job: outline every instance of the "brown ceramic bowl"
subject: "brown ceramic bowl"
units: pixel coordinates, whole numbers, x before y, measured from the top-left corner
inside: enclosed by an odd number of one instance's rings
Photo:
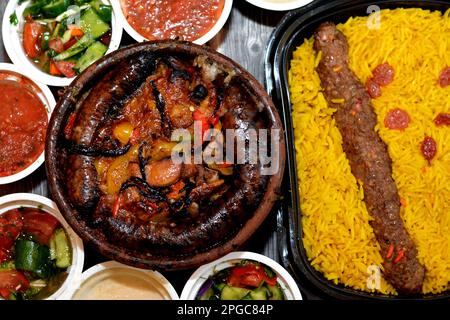
[[[167,41],[158,41],[137,44],[121,49],[106,56],[85,70],[66,90],[63,96],[56,106],[49,124],[45,154],[47,175],[50,191],[61,212],[74,230],[84,241],[93,246],[102,254],[110,258],[132,266],[164,270],[176,270],[193,268],[218,258],[236,249],[246,241],[262,223],[270,212],[275,201],[279,199],[279,191],[283,176],[285,160],[285,146],[282,125],[276,108],[262,86],[255,78],[236,63],[211,49],[185,42]],[[261,114],[270,129],[280,129],[280,142],[276,151],[279,155],[280,162],[278,172],[269,178],[264,196],[254,213],[247,221],[232,237],[214,245],[206,251],[193,254],[180,256],[175,253],[163,256],[158,255],[149,248],[143,248],[139,250],[131,250],[110,242],[106,237],[102,230],[90,227],[86,220],[71,204],[66,195],[64,178],[66,174],[59,168],[63,167],[59,163],[64,124],[69,113],[76,103],[83,95],[108,70],[139,51],[149,51],[168,54],[181,54],[193,57],[200,55],[205,55],[226,69],[233,69],[240,80],[258,101],[261,106]]]

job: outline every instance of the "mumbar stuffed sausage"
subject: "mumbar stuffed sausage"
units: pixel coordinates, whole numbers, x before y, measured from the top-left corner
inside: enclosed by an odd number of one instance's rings
[[[185,157],[191,162],[177,163],[172,160],[172,151],[177,149],[178,141],[171,141],[171,135],[175,129],[184,129],[192,139],[198,127],[204,133],[213,128],[220,132],[229,129],[241,130],[247,146],[252,130],[257,131],[266,127],[255,97],[232,72],[223,69],[203,56],[191,57],[182,56],[148,55],[144,53],[120,64],[107,74],[92,90],[74,113],[74,124],[70,126],[70,119],[66,130],[68,161],[67,192],[73,206],[84,212],[89,218],[91,226],[102,232],[107,239],[132,250],[151,247],[161,255],[176,252],[183,255],[205,250],[233,236],[251,216],[264,196],[268,178],[262,174],[262,162],[250,163],[248,151],[244,163],[235,164],[225,161],[193,162],[195,145]],[[215,143],[215,137],[200,143],[201,152]]]
[[[349,161],[353,175],[362,183],[365,204],[373,219],[371,223],[376,237],[380,245],[383,258],[384,277],[401,293],[406,294],[420,293],[424,279],[425,269],[418,261],[416,247],[407,232],[400,216],[400,201],[396,185],[392,177],[391,161],[386,146],[374,129],[377,122],[376,115],[371,105],[370,97],[365,88],[350,69],[348,62],[348,43],[344,35],[331,23],[324,23],[316,30],[314,47],[317,52],[321,52],[321,59],[317,69],[324,91],[325,96],[330,106],[337,109],[334,117],[343,139],[343,148]]]
[[[73,204],[82,210],[87,210],[95,206],[99,196],[97,173],[94,166],[91,155],[96,153],[91,151],[96,149],[100,150],[105,147],[99,143],[95,146],[95,136],[98,132],[99,126],[107,119],[108,115],[121,108],[123,103],[138,87],[146,77],[154,68],[155,59],[153,55],[149,53],[144,53],[132,58],[129,63],[120,63],[117,68],[107,73],[101,81],[94,87],[80,107],[74,119],[73,129],[70,133],[71,151],[76,150],[81,152],[74,152],[69,161],[72,165],[68,169],[67,182],[68,194]],[[87,154],[86,150],[90,150],[92,153]]]

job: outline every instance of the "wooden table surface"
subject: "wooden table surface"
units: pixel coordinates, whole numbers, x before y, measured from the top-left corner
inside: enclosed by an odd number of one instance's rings
[[[208,45],[236,61],[249,71],[262,83],[264,82],[264,55],[266,44],[274,28],[281,19],[285,13],[269,11],[255,7],[243,0],[235,0],[231,14],[225,26],[217,36],[210,41]],[[265,222],[242,249],[262,253],[273,259],[278,260],[278,249],[275,229],[276,221],[274,211]],[[15,183],[0,186],[0,196],[20,192],[32,193],[50,197],[47,185],[44,164],[29,177]],[[166,277],[171,281],[179,294],[193,270],[179,272],[165,273]],[[86,252],[85,263],[85,268],[108,259],[98,255],[92,248],[85,248]],[[3,45],[2,36],[0,31],[0,62],[10,62]],[[8,0],[0,0],[0,19],[3,20],[3,14]],[[123,46],[134,42],[125,32],[122,41]],[[53,88],[55,93],[58,88]]]

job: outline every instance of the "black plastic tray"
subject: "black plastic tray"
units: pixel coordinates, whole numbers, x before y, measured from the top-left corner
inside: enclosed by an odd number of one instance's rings
[[[322,22],[329,21],[337,23],[345,22],[350,16],[367,16],[369,5],[376,5],[383,9],[415,7],[445,12],[450,6],[450,1],[407,1],[383,0],[379,1],[357,0],[348,0],[330,1],[318,0],[307,6],[287,14],[274,31],[268,44],[265,58],[266,88],[278,107],[285,126],[285,132],[287,148],[286,170],[284,184],[284,202],[278,210],[277,221],[281,260],[285,267],[293,273],[306,299],[325,299],[329,298],[342,299],[360,299],[399,300],[410,299],[431,300],[450,299],[450,291],[437,295],[422,295],[413,297],[401,296],[391,296],[366,293],[332,283],[310,265],[302,241],[302,229],[300,215],[300,200],[299,196],[294,141],[294,133],[291,114],[291,106],[287,76],[293,51],[302,43],[305,38],[310,38],[315,30]]]

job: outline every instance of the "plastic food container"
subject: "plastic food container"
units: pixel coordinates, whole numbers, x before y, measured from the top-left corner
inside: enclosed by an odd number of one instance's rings
[[[291,114],[291,105],[288,84],[288,72],[293,51],[302,43],[305,38],[310,38],[317,27],[325,21],[331,21],[337,23],[346,22],[351,16],[367,16],[371,11],[372,1],[365,0],[325,1],[321,0],[286,15],[274,31],[268,43],[265,60],[266,82],[266,88],[280,111],[282,120],[286,128],[285,135],[287,143],[287,163],[284,188],[284,201],[277,217],[280,242],[280,251],[283,265],[291,271],[295,276],[307,298],[367,299],[392,300],[416,299],[420,298],[428,300],[435,299],[450,299],[450,291],[442,294],[410,297],[400,296],[390,296],[379,294],[371,294],[359,291],[340,285],[336,285],[327,279],[310,265],[302,242],[303,234],[300,216],[300,199],[298,189],[298,182],[294,141],[294,131]],[[448,1],[406,1],[382,0],[375,3],[380,9],[389,9],[414,7],[445,12],[449,7]]]
[[[208,264],[202,266],[195,271],[187,282],[182,292],[180,299],[183,300],[195,300],[200,289],[206,280],[221,270],[235,266],[235,264],[243,260],[250,260],[259,262],[271,268],[276,274],[278,278],[278,283],[282,289],[285,296],[286,300],[302,300],[302,296],[298,287],[295,281],[289,273],[279,264],[273,260],[263,255],[251,252],[233,252],[225,256]]]
[[[226,22],[231,12],[233,0],[225,0],[224,7],[222,11],[221,15],[214,26],[205,34],[201,37],[192,42],[200,45],[204,44],[210,40],[222,29]],[[111,2],[116,13],[120,24],[124,26],[125,31],[135,40],[139,42],[148,41],[146,38],[139,33],[131,26],[126,18],[121,5],[121,0],[115,0]]]
[[[45,158],[43,149],[43,151],[35,161],[30,165],[23,170],[9,176],[0,177],[0,185],[14,182],[24,178],[32,173],[43,163]],[[37,82],[30,80],[36,87],[41,92],[35,91],[35,92],[44,104],[47,114],[49,121],[52,112],[56,104],[55,98],[47,86]],[[22,71],[16,66],[12,64],[6,63],[0,63],[0,72],[5,71],[13,72],[23,77],[28,78],[28,73]]]
[[[178,300],[179,298],[175,290],[168,280],[157,271],[146,270],[127,266],[114,261],[108,261],[94,266],[82,273],[79,283],[74,283],[73,287],[68,291],[66,297],[73,300]],[[153,294],[153,298],[148,296]],[[144,293],[145,289],[148,292]]]
[[[245,0],[248,2],[258,7],[265,9],[276,11],[285,11],[299,8],[304,6],[310,3],[315,0]]]
[[[22,33],[24,22],[23,13],[26,7],[30,4],[29,0],[20,4],[15,0],[11,0],[6,7],[3,18],[2,27],[2,35],[5,49],[12,62],[29,77],[34,80],[52,86],[66,86],[70,84],[75,77],[71,78],[55,76],[49,74],[41,70],[26,56],[22,42]],[[122,25],[117,17],[117,15],[113,8],[111,24],[112,35],[108,49],[105,55],[119,48],[120,43],[123,31]],[[15,12],[19,22],[15,27],[10,21],[10,16]],[[101,0],[106,4],[117,1]]]
[[[47,198],[38,195],[25,193],[16,193],[0,197],[0,215],[9,210],[21,207],[39,208],[56,217],[63,227],[70,241],[72,250],[72,260],[71,265],[67,270],[68,275],[66,279],[59,289],[45,300],[58,300],[63,299],[68,289],[72,287],[73,283],[77,283],[81,277],[84,261],[84,250],[82,241],[74,232],[63,218],[54,202]]]

